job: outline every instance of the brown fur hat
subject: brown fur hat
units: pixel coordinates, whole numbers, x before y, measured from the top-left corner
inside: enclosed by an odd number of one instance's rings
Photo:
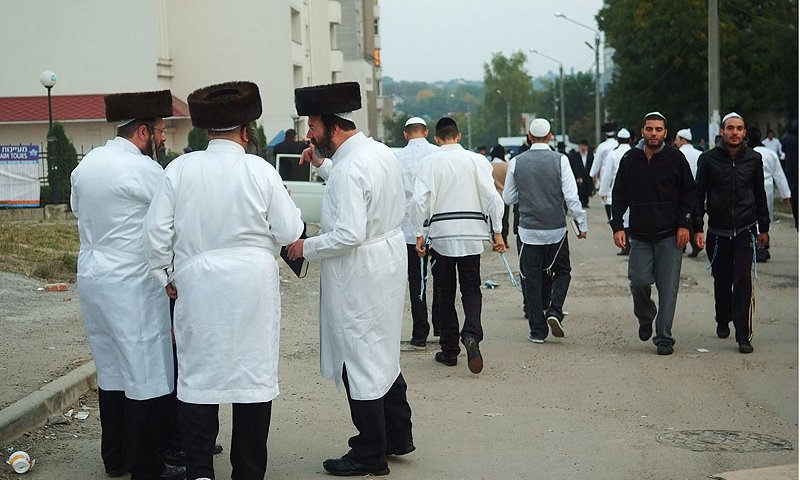
[[[205,87],[196,90],[189,95],[187,99],[193,126],[202,129],[227,129],[248,124],[262,115],[262,105],[259,90],[255,83],[244,81],[235,81]]]
[[[361,109],[361,98],[359,84],[355,82],[340,83],[299,88],[295,88],[295,104],[298,115],[305,116],[350,112]]]
[[[106,95],[104,99],[106,118],[108,122],[118,122],[128,120],[160,118],[165,118],[173,116],[172,103],[172,95],[170,90],[127,93],[123,93]]]

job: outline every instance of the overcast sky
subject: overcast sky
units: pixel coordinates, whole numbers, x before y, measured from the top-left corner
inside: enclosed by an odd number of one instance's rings
[[[483,66],[496,51],[507,55],[520,50],[528,55],[528,72],[534,77],[558,71],[558,63],[528,52],[531,48],[561,61],[566,73],[594,69],[594,53],[584,42],[594,43],[594,35],[590,30],[553,15],[558,12],[597,30],[595,15],[602,6],[603,0],[380,0],[380,33],[383,74],[398,80],[434,81],[461,78],[469,80],[483,80]]]

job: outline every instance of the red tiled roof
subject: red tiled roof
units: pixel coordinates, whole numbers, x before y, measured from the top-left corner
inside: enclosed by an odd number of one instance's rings
[[[82,95],[52,95],[52,109],[54,121],[87,120],[105,120],[104,94],[86,94]],[[0,97],[0,123],[21,122],[48,122],[48,108],[47,95],[44,96],[6,97]],[[189,112],[188,105],[173,95],[173,117],[184,118],[189,118]]]

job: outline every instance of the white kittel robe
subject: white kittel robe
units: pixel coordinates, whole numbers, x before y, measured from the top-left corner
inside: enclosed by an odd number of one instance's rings
[[[144,400],[169,394],[174,388],[172,350],[168,299],[162,287],[148,275],[142,244],[142,223],[153,196],[164,176],[163,169],[152,159],[142,154],[136,146],[122,137],[117,137],[87,154],[71,174],[71,207],[78,220],[80,240],[77,274],[77,283],[83,319],[97,370],[98,385],[102,390],[123,391],[128,399]]]
[[[184,402],[202,404],[267,402],[279,395],[277,372],[279,353],[280,300],[277,257],[281,246],[297,240],[303,229],[300,213],[292,201],[275,169],[260,157],[247,154],[238,143],[214,138],[207,149],[180,156],[167,167],[165,180],[158,190],[145,220],[145,251],[151,273],[163,287],[169,281],[164,268],[174,267],[173,282],[178,292],[174,320],[179,368],[177,397]]]
[[[403,181],[398,162],[388,147],[369,138],[359,132],[345,141],[330,159],[326,159],[318,172],[328,180],[322,202],[321,234],[304,241],[304,257],[310,261],[321,260],[320,341],[321,373],[341,386],[342,365],[346,364],[351,397],[356,400],[370,400],[382,398],[399,375],[400,340],[407,276],[407,248],[400,226],[405,214],[405,198]]]

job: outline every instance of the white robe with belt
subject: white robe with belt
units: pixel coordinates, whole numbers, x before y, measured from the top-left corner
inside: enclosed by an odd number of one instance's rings
[[[756,146],[753,150],[761,154],[763,162],[764,178],[764,184],[767,197],[767,202],[770,220],[774,221],[774,190],[776,186],[781,199],[791,198],[791,192],[786,178],[777,155],[770,148],[763,146]]]
[[[153,196],[164,175],[163,169],[152,159],[142,154],[136,146],[122,137],[117,137],[87,154],[71,174],[71,207],[78,220],[80,240],[77,274],[77,283],[83,319],[97,370],[98,385],[102,390],[124,391],[127,399],[144,400],[169,394],[174,388],[172,350],[168,299],[162,287],[148,275],[142,246],[142,223]]]
[[[170,279],[163,269],[174,266],[173,282],[178,292],[174,315],[174,324],[179,367],[178,396],[183,402],[203,404],[268,402],[279,394],[277,372],[279,353],[280,301],[277,257],[281,247],[297,239],[304,228],[299,213],[275,169],[260,157],[247,154],[241,146],[232,141],[216,139],[209,142],[208,149],[180,156],[167,167],[165,180],[158,190],[145,220],[145,251],[151,273],[163,288]]]
[[[308,261],[320,260],[321,293],[320,306],[320,363],[322,375],[333,379],[341,386],[342,366],[346,366],[351,397],[356,400],[375,400],[385,395],[400,373],[399,356],[401,330],[407,277],[407,248],[400,226],[405,214],[404,184],[398,162],[388,147],[369,138],[359,132],[346,140],[317,172],[327,180],[322,202],[321,235],[305,239],[303,253]]]

